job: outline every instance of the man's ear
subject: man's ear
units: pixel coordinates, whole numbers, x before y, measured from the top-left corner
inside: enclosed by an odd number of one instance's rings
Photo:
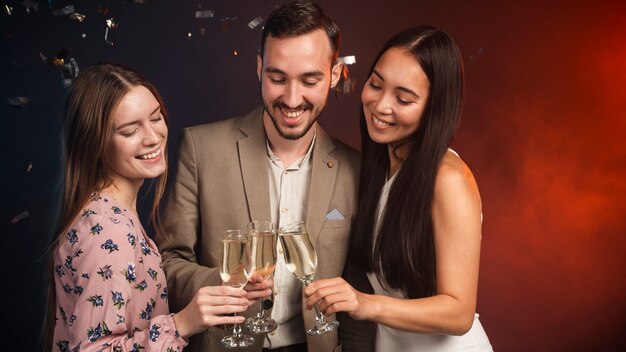
[[[331,86],[329,87],[333,88],[337,85],[341,77],[343,70],[343,65],[341,62],[337,61],[337,63],[332,67],[331,74]]]
[[[257,75],[260,82],[261,79],[261,74],[263,65],[263,61],[261,55],[259,54],[261,53],[257,54]]]

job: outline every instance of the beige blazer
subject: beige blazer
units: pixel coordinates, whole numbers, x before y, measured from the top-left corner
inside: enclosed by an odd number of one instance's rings
[[[227,120],[185,129],[174,179],[171,184],[163,215],[165,235],[156,235],[156,241],[161,252],[168,285],[171,311],[177,312],[187,305],[201,286],[221,284],[219,270],[220,238],[222,231],[235,228],[244,229],[250,220],[270,220],[269,180],[265,133],[262,121],[263,108],[258,108],[246,115]],[[356,151],[332,138],[319,126],[312,156],[312,170],[306,218],[306,225],[318,256],[317,279],[341,276],[344,267],[350,231],[357,208],[357,189],[360,160]],[[188,351],[226,351],[220,344],[220,339],[231,332],[223,327],[213,327],[208,332],[191,337]],[[341,351],[336,330],[317,337],[306,337],[310,352]],[[305,327],[313,326],[315,320],[313,312],[303,309]],[[344,220],[326,220],[326,214],[337,208],[344,216]],[[258,345],[245,351],[261,351],[264,335],[257,335]],[[251,316],[256,310],[254,305],[246,313]]]

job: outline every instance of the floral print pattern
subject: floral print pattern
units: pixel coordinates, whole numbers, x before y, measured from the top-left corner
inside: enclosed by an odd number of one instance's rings
[[[54,334],[53,351],[103,350],[112,351],[181,351],[187,344],[176,331],[173,319],[168,310],[168,294],[160,256],[153,241],[146,236],[136,215],[113,198],[103,194],[92,194],[89,202],[63,236],[56,254],[54,267],[57,302],[57,319]]]

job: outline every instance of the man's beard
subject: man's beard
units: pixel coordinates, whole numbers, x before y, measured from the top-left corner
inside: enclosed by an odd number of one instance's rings
[[[265,110],[269,116],[276,130],[281,137],[287,140],[296,140],[302,138],[310,130],[313,125],[317,120],[323,111],[323,106],[317,115],[313,116],[313,105],[305,101],[306,102],[295,108],[297,109],[311,112],[311,116],[312,118],[305,127],[303,131],[299,133],[287,133],[286,131],[282,130],[277,120],[273,114],[271,109],[268,108],[264,101],[264,106]],[[282,107],[286,109],[291,109],[279,101],[275,101],[277,102],[272,103],[272,107],[278,111]]]

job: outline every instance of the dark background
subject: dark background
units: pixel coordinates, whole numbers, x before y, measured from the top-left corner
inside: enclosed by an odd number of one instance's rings
[[[355,55],[357,63],[348,68],[357,85],[353,93],[329,97],[329,106],[319,121],[331,134],[353,146],[359,147],[358,122],[359,94],[375,54],[390,35],[411,25],[430,24],[444,29],[455,38],[464,56],[466,77],[466,98],[462,122],[454,146],[474,170],[481,191],[484,211],[483,242],[478,313],[496,351],[626,351],[626,203],[626,147],[626,4],[622,1],[415,1],[318,1],[338,21],[343,33],[341,55]],[[141,71],[161,91],[170,114],[170,159],[175,160],[175,149],[182,127],[223,119],[250,111],[260,103],[255,58],[262,27],[251,29],[246,25],[259,15],[265,19],[280,1],[147,1],[143,4],[126,1],[38,1],[28,15],[22,1],[0,1],[1,40],[0,49],[1,194],[0,209],[2,288],[3,350],[10,346],[27,351],[36,350],[43,310],[43,253],[45,248],[53,184],[58,171],[58,142],[65,89],[62,84],[60,68],[42,62],[40,53],[53,58],[66,44],[80,68],[106,60],[125,63]],[[86,19],[81,23],[51,12],[71,3]],[[113,17],[119,26],[108,34],[113,46],[104,41],[105,19]],[[18,95],[32,99],[26,107],[13,107],[7,102]],[[195,10],[216,10],[213,18],[195,19]],[[12,225],[10,220],[26,210],[29,216]],[[14,7],[8,16],[5,5]]]

